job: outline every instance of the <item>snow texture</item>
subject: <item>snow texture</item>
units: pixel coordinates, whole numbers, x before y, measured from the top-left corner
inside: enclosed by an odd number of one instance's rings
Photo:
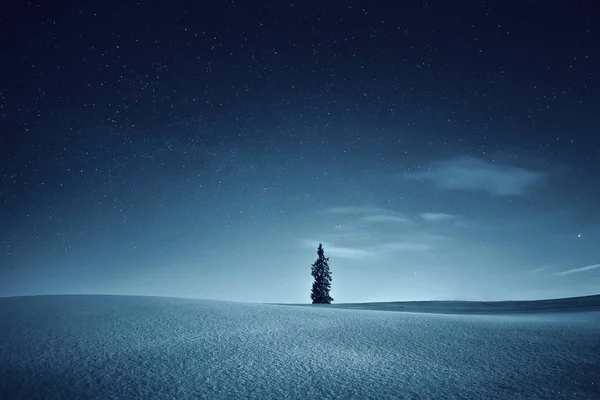
[[[37,296],[0,299],[0,399],[408,399],[600,399],[600,311],[555,312],[503,313],[481,315],[417,313],[236,303],[167,298],[116,296]]]

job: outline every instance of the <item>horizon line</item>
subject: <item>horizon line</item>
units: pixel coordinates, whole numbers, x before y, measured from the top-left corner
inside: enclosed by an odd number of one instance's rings
[[[309,302],[303,303],[260,302],[254,301],[230,300],[216,299],[196,297],[185,297],[162,295],[121,294],[107,293],[48,293],[46,294],[35,294],[13,295],[6,296],[0,295],[0,299],[5,299],[29,297],[58,296],[101,296],[124,297],[149,297],[171,299],[179,299],[235,303],[252,304],[290,305],[315,305]],[[451,302],[458,303],[496,303],[519,302],[532,302],[549,301],[577,299],[600,296],[600,293],[586,295],[565,297],[543,298],[526,300],[522,299],[488,300],[401,300],[379,301],[347,302],[337,302],[329,304],[317,304],[320,305],[376,304],[397,303],[447,303]]]

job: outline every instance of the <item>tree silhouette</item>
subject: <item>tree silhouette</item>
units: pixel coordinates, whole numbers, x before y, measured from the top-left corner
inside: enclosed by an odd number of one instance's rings
[[[324,252],[322,244],[320,243],[317,250],[318,259],[312,264],[311,274],[314,278],[311,294],[312,304],[329,304],[334,300],[329,294],[331,287],[331,274],[328,263],[329,258],[324,256]]]

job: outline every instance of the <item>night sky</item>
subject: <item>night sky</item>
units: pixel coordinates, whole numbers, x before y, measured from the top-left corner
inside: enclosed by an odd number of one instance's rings
[[[463,300],[531,299],[600,294],[600,7],[595,0],[553,1],[239,1],[72,1],[28,3],[13,0],[0,11],[0,296],[72,293],[134,294],[267,302],[310,302],[310,265],[316,258],[316,246],[322,241],[332,272],[332,295],[336,302],[454,299]]]

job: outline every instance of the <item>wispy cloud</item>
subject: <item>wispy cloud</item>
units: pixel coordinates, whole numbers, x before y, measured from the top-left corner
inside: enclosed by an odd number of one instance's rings
[[[523,195],[534,185],[545,177],[544,173],[515,166],[495,163],[469,156],[442,161],[435,163],[426,171],[413,172],[406,175],[409,179],[428,181],[432,182],[444,189],[451,189],[481,191],[496,195]]]
[[[387,257],[395,253],[412,253],[416,256],[443,247],[449,237],[432,233],[430,224],[447,220],[458,218],[457,216],[440,212],[431,212],[410,216],[394,210],[376,207],[352,206],[345,207],[334,207],[321,210],[333,216],[343,216],[343,222],[335,217],[331,227],[320,232],[307,233],[310,240],[304,240],[304,244],[311,248],[318,246],[319,241],[311,239],[318,238],[326,249],[326,254],[336,257],[357,260],[374,257]],[[424,226],[423,221],[428,222]]]
[[[330,207],[327,211],[334,214],[343,215],[371,214],[386,214],[393,211],[382,208],[373,207],[351,206],[343,206],[341,207]]]
[[[362,259],[375,256],[373,253],[364,249],[344,247],[328,246],[328,251],[332,256],[341,258],[352,259]]]
[[[546,271],[550,268],[548,267],[537,267],[539,268],[535,268],[528,271],[525,273],[532,274],[538,274],[542,272]]]
[[[454,219],[456,218],[456,216],[450,214],[438,212],[425,212],[420,214],[420,217],[424,220],[431,223],[442,222]]]
[[[326,250],[326,254],[334,257],[355,260],[381,256],[386,253],[390,253],[400,252],[404,253],[409,252],[426,252],[435,249],[435,243],[426,241],[411,240],[382,243],[378,244],[373,243],[369,246],[365,247],[355,246],[344,246],[336,245],[330,242],[319,242],[314,240],[304,240],[305,247],[316,249],[319,243],[322,243]]]
[[[405,222],[409,222],[409,219],[406,218],[401,216],[396,215],[382,214],[372,214],[374,215],[369,215],[364,217],[363,220],[369,222],[398,222],[402,223]]]
[[[555,273],[555,275],[566,275],[590,270],[598,268],[600,268],[600,264],[593,264],[595,265],[590,265],[578,268],[568,270]]]
[[[373,252],[362,248],[356,247],[344,247],[338,246],[328,243],[321,242],[326,249],[328,255],[341,258],[357,260],[375,256]],[[305,240],[304,243],[305,247],[315,248],[315,250],[320,242],[313,240]]]
[[[347,207],[333,207],[326,210],[330,213],[338,215],[348,215],[357,217],[360,221],[376,223],[403,223],[410,222],[410,219],[404,215],[396,211],[382,208],[372,207],[367,207],[349,206]]]

